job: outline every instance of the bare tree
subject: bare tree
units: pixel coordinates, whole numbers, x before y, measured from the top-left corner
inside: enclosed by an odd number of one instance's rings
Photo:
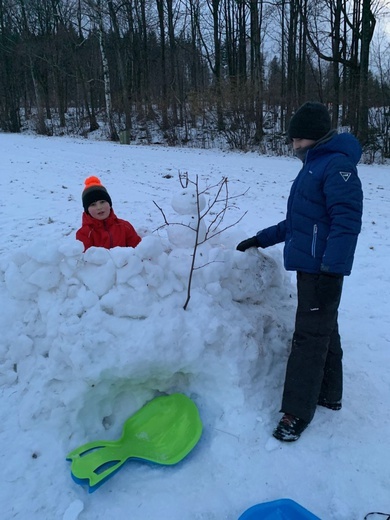
[[[45,97],[48,92],[47,79],[48,81],[47,62],[44,60],[43,51],[38,38],[38,33],[45,30],[46,26],[42,19],[42,14],[37,5],[26,5],[26,0],[18,0],[14,7],[16,10],[16,18],[23,41],[24,51],[26,60],[25,63],[32,81],[36,110],[37,121],[36,130],[38,134],[48,135],[49,131],[46,124],[46,116],[50,117],[48,102]]]
[[[110,18],[113,29],[116,60],[120,82],[122,103],[125,117],[125,126],[126,130],[132,129],[132,116],[131,111],[130,94],[125,69],[126,69],[125,60],[125,50],[122,42],[123,40],[121,36],[117,13],[117,9],[112,0],[108,0],[107,4]]]
[[[368,105],[367,101],[369,66],[369,53],[370,45],[375,29],[375,10],[377,6],[376,0],[353,0],[352,5],[352,11],[348,11],[348,3],[344,0],[330,1],[331,9],[326,10],[328,23],[331,27],[332,33],[330,53],[327,49],[326,42],[328,38],[327,25],[318,24],[318,16],[313,18],[313,12],[304,13],[301,7],[300,12],[306,31],[307,37],[313,49],[322,60],[332,63],[342,64],[349,72],[348,77],[350,87],[348,93],[349,115],[351,122],[352,129],[357,135],[363,144],[367,141],[368,129]],[[334,97],[333,102],[337,104],[339,91],[336,79]],[[338,66],[334,65],[333,75],[338,75]],[[322,7],[317,5],[317,9]]]
[[[112,106],[112,98],[110,73],[106,46],[105,15],[103,9],[103,0],[85,0],[91,21],[95,25],[98,34],[99,44],[102,62],[104,87],[106,114],[109,131],[109,138],[114,141],[118,141],[119,137],[117,131],[114,121],[114,116]]]
[[[263,120],[264,90],[263,80],[264,72],[264,61],[261,54],[261,49],[263,29],[263,1],[253,0],[249,0],[250,14],[250,44],[250,65],[252,85],[252,105],[254,109],[255,123],[255,143],[259,143],[263,136]]]
[[[9,1],[4,0],[0,0],[0,75],[2,80],[0,86],[0,124],[0,128],[6,131],[15,132],[19,132],[21,127],[19,99],[20,93],[20,85],[18,79],[20,73],[18,64],[14,58],[16,43],[15,38],[13,38],[13,26],[9,15],[10,11]]]
[[[360,72],[359,91],[360,95],[359,100],[358,123],[358,130],[357,134],[363,144],[367,143],[368,137],[368,88],[369,66],[369,58],[370,44],[375,30],[376,20],[372,8],[373,0],[363,0],[362,7],[361,30],[360,68]]]
[[[162,114],[162,129],[167,130],[169,126],[168,117],[168,110],[167,87],[167,77],[166,54],[165,22],[164,7],[163,0],[156,0],[158,12],[159,20],[160,39],[161,51],[161,70],[162,92],[162,102],[161,106]]]
[[[224,129],[223,105],[222,100],[222,48],[221,39],[220,18],[221,0],[207,0],[207,5],[212,16],[212,33],[213,49],[210,49],[208,42],[202,30],[199,25],[199,34],[208,63],[214,77],[214,84],[215,100],[217,116],[217,127],[220,132]]]

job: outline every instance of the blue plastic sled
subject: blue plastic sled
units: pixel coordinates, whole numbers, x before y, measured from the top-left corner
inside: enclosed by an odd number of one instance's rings
[[[238,520],[320,520],[319,518],[301,506],[297,503],[290,499],[280,499],[274,501],[258,504],[248,509],[240,516]]]

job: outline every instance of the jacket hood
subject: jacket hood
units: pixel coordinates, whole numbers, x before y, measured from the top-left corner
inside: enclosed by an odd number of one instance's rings
[[[336,134],[330,139],[322,143],[318,143],[315,148],[309,151],[311,157],[324,154],[335,153],[340,153],[349,158],[354,165],[357,165],[362,155],[362,148],[358,140],[350,133],[339,133],[341,134]]]

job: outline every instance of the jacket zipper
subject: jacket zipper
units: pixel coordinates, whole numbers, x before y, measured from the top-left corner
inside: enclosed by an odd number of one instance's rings
[[[110,249],[113,248],[113,238],[106,221],[104,221],[104,226],[109,236],[110,244]]]
[[[318,228],[317,224],[314,224],[313,229],[312,246],[311,250],[312,256],[313,257],[315,258],[316,247],[317,235]]]

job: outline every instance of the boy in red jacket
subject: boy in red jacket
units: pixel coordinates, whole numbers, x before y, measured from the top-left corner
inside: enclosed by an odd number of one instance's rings
[[[135,248],[142,240],[128,221],[118,218],[113,211],[111,198],[106,189],[97,177],[92,176],[85,179],[85,188],[82,194],[82,200],[84,211],[82,218],[82,226],[76,233],[76,238],[84,243],[85,251],[92,246],[99,247],[103,247],[109,249],[115,247],[131,247]]]

